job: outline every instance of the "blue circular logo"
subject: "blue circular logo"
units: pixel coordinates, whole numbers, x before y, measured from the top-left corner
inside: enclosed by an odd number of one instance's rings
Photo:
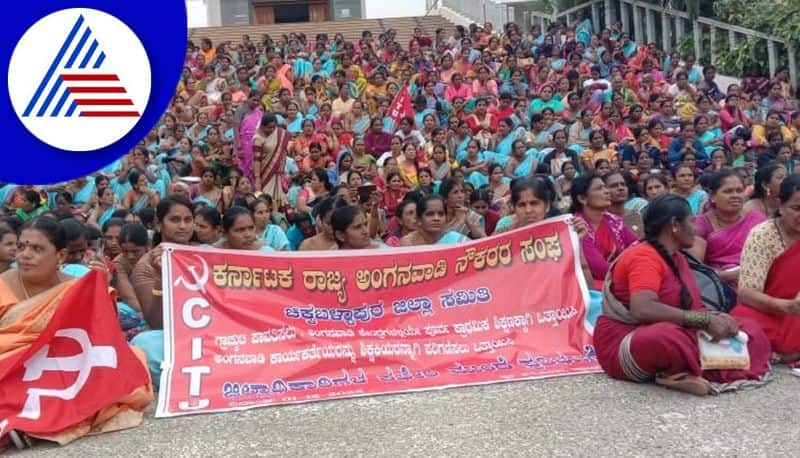
[[[2,31],[2,58],[8,69],[7,84],[1,89],[8,92],[2,101],[2,125],[7,128],[3,165],[0,169],[0,181],[21,184],[49,184],[88,175],[117,160],[137,144],[159,120],[174,93],[184,60],[187,40],[186,6],[183,1],[166,1],[115,2],[88,0],[77,5],[58,1],[21,3],[14,19]]]

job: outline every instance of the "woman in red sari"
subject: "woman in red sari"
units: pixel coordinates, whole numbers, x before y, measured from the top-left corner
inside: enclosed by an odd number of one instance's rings
[[[277,119],[273,114],[268,113],[263,116],[260,127],[253,140],[253,159],[255,178],[255,189],[271,196],[273,200],[273,211],[280,210],[287,201],[283,189],[284,167],[291,135],[285,130],[277,126]]]
[[[742,252],[739,282],[739,305],[733,311],[734,316],[751,318],[760,324],[770,341],[773,351],[785,362],[797,362],[800,358],[800,284],[797,270],[800,265],[800,174],[793,174],[785,179],[781,186],[779,216],[764,222],[755,227],[747,238]]]
[[[572,207],[569,211],[585,221],[587,226],[587,234],[581,241],[585,256],[595,282],[595,289],[600,289],[610,265],[624,249],[636,242],[638,238],[632,230],[626,226],[621,218],[608,212],[611,205],[610,193],[602,177],[592,172],[588,172],[575,178],[571,187]]]
[[[699,395],[731,390],[742,386],[764,384],[769,370],[770,351],[766,336],[757,323],[744,319],[736,319],[724,313],[708,311],[703,305],[700,292],[686,258],[680,250],[690,248],[694,241],[694,220],[689,204],[678,196],[664,195],[651,201],[644,218],[646,242],[638,244],[625,251],[611,270],[604,286],[603,314],[598,320],[594,333],[594,343],[600,365],[610,377],[638,382],[654,381],[661,385]],[[698,330],[704,330],[715,339],[732,338],[742,330],[746,335],[751,368],[736,370],[704,370],[701,365],[698,338]]]

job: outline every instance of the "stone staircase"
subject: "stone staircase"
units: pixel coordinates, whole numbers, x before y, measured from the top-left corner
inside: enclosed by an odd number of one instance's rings
[[[431,15],[421,17],[410,17],[319,22],[278,24],[251,26],[236,26],[195,28],[189,30],[189,37],[197,46],[202,38],[209,38],[215,46],[223,42],[240,43],[244,34],[248,35],[252,41],[258,42],[263,34],[269,34],[272,39],[276,40],[284,34],[295,33],[304,33],[310,41],[319,33],[327,33],[331,40],[336,33],[341,33],[347,41],[355,42],[360,39],[363,31],[370,30],[376,38],[379,34],[393,28],[397,33],[396,41],[405,49],[413,35],[413,29],[417,27],[421,28],[424,35],[433,37],[437,28],[444,28],[449,36],[453,33],[454,23],[439,15]]]

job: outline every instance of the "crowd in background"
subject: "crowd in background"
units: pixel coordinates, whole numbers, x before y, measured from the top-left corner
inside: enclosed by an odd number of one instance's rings
[[[581,258],[590,288],[601,290],[605,281],[630,313],[601,318],[595,337],[602,366],[612,375],[633,380],[652,378],[656,373],[700,375],[698,364],[683,365],[698,349],[686,331],[701,327],[717,337],[733,337],[748,319],[762,326],[749,326],[754,363],[752,373],[727,377],[757,379],[765,374],[770,348],[788,362],[800,359],[800,302],[796,280],[787,285],[787,266],[800,260],[800,119],[795,91],[785,66],[766,76],[755,64],[743,70],[740,83],[720,88],[713,65],[699,66],[692,55],[663,52],[650,43],[638,43],[616,26],[594,34],[588,18],[575,23],[524,30],[512,22],[495,31],[490,23],[425,35],[417,29],[409,43],[397,43],[392,29],[377,36],[366,30],[358,42],[347,42],[338,34],[243,37],[240,43],[189,42],[181,80],[163,118],[131,152],[91,176],[52,186],[1,186],[4,214],[0,228],[0,271],[13,270],[30,249],[19,241],[21,225],[44,218],[60,222],[65,256],[60,273],[79,277],[93,267],[107,269],[118,292],[120,327],[147,352],[156,384],[162,350],[160,243],[166,242],[228,249],[270,251],[356,249],[460,243],[523,227],[568,212],[581,236]],[[682,248],[738,292],[740,303],[732,314],[705,314]],[[410,110],[397,117],[394,102],[408,95]],[[652,351],[660,346],[685,350],[685,354]],[[635,362],[618,361],[622,345]],[[642,332],[632,330],[664,322],[672,324]]]

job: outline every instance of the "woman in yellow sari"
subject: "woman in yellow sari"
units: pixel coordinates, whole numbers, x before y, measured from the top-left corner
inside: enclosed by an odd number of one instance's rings
[[[270,65],[266,67],[264,75],[259,78],[258,83],[259,89],[263,95],[262,94],[261,102],[267,111],[271,111],[273,107],[277,102],[279,97],[279,93],[282,87],[280,82],[276,75],[276,70],[274,66]]]
[[[388,84],[384,72],[378,71],[372,76],[370,84],[367,85],[365,92],[369,114],[373,117],[377,114],[378,108],[381,101],[389,99],[388,88]]]
[[[77,280],[60,272],[60,266],[67,259],[66,236],[62,227],[56,222],[46,218],[36,218],[27,222],[21,229],[16,257],[19,268],[9,270],[0,275],[0,360],[25,351],[38,340],[40,334],[44,331],[64,297]],[[63,445],[89,433],[105,432],[137,426],[141,423],[144,411],[154,398],[150,381],[97,412],[86,412],[86,419],[55,433],[27,435],[56,442]],[[7,435],[0,442],[0,451],[9,444]],[[136,355],[144,366],[144,355],[134,347]]]
[[[350,96],[356,99],[358,99],[364,91],[367,85],[367,79],[361,67],[353,62],[351,55],[345,54],[342,58],[342,62],[338,68],[345,71],[346,79],[351,82],[351,92]]]

